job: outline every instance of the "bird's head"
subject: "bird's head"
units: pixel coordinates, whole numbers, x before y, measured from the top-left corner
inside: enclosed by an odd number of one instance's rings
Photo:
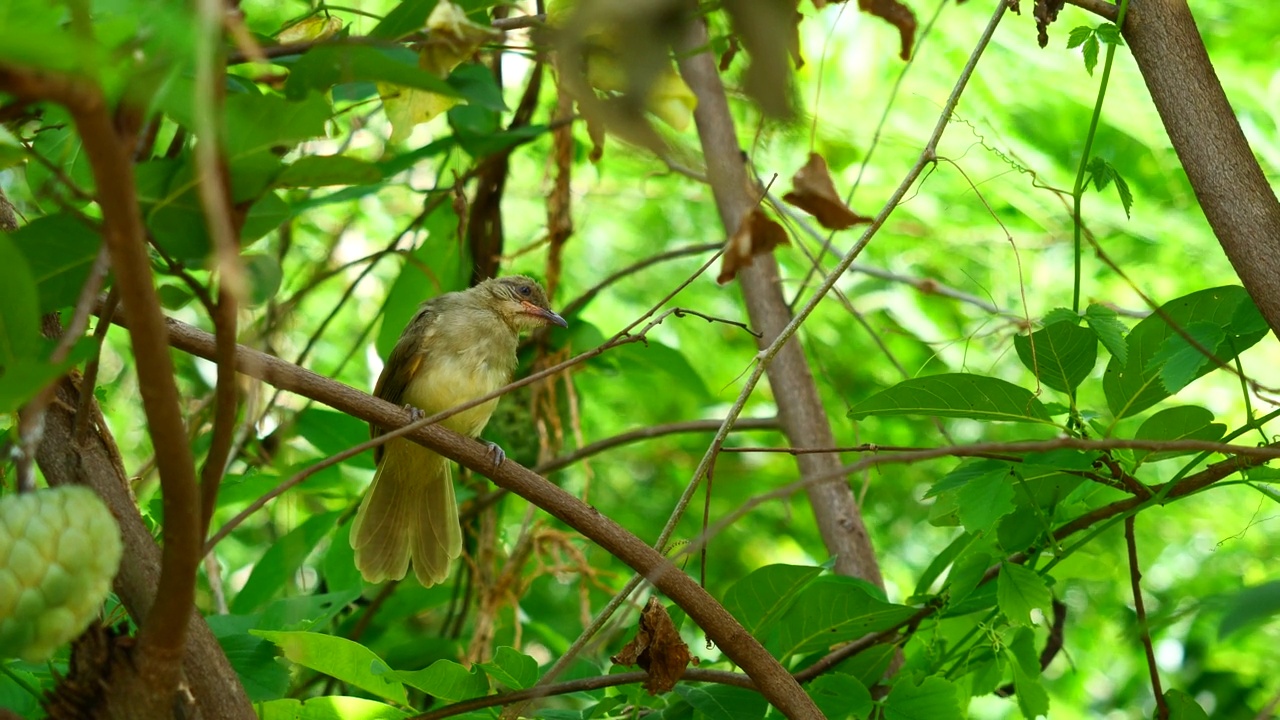
[[[538,282],[529,277],[516,275],[489,279],[476,286],[476,290],[485,293],[495,311],[510,325],[518,329],[532,329],[552,324],[567,328],[567,322],[559,315],[551,310],[544,290]]]

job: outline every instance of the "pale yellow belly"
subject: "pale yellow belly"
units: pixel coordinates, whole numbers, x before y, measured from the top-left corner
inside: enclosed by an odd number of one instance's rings
[[[428,415],[444,411],[487,394],[505,385],[510,380],[507,372],[477,358],[464,355],[444,355],[430,360],[406,387],[404,398],[406,402],[421,409]],[[497,398],[448,418],[440,424],[454,431],[467,436],[477,436],[487,422],[497,403]]]

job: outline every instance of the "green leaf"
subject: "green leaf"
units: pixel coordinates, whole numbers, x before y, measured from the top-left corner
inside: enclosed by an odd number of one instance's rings
[[[438,0],[403,0],[388,13],[384,17],[370,33],[370,37],[388,40],[396,40],[408,34],[423,28],[431,11],[436,5]]]
[[[997,596],[998,604],[1002,612],[1011,623],[1022,625],[1031,624],[1030,610],[1037,608],[1044,609],[1051,605],[1051,596],[1042,576],[1020,564],[1002,563],[997,582]]]
[[[314,697],[305,701],[289,698],[262,703],[256,706],[259,720],[350,720],[356,718],[360,720],[403,720],[411,715],[392,706],[368,699],[340,696]]]
[[[239,677],[243,686],[251,701],[258,703],[282,698],[288,691],[290,676],[288,669],[278,662],[273,644],[251,635],[245,630],[224,635],[218,634],[217,639],[228,660]]]
[[[102,243],[98,233],[81,220],[68,213],[58,213],[37,218],[11,234],[10,239],[26,259],[37,288],[40,313],[47,313],[74,305],[96,259]]]
[[[713,397],[699,373],[681,352],[656,340],[650,340],[646,343],[634,343],[617,347],[610,353],[619,367],[630,377],[651,379],[656,383],[677,387],[690,393],[702,400],[709,400]]]
[[[1269,620],[1280,613],[1280,581],[1271,581],[1264,584],[1243,588],[1227,595],[1222,619],[1219,624],[1218,633],[1219,640],[1224,639],[1241,629],[1252,626],[1262,621]]]
[[[837,643],[889,628],[913,615],[917,609],[885,602],[872,595],[877,589],[863,581],[843,576],[822,576],[814,580],[797,597],[792,607],[775,625],[774,639],[769,646],[778,650],[777,656],[782,658],[826,648]]]
[[[442,78],[420,68],[417,54],[403,48],[348,44],[328,44],[314,47],[294,63],[284,89],[286,97],[296,100],[306,96],[310,92],[324,92],[336,85],[359,82],[379,82],[426,91],[449,97],[463,97],[460,92]]]
[[[1122,364],[1127,362],[1127,356],[1128,348],[1125,336],[1128,330],[1119,319],[1115,311],[1105,306],[1096,304],[1090,304],[1085,311],[1085,320],[1087,325],[1097,336],[1099,340],[1112,356]]]
[[[1024,365],[1038,375],[1041,382],[1054,389],[1064,392],[1071,392],[1090,374],[1097,360],[1097,337],[1089,329],[1062,322],[1044,327],[1028,336],[1019,335],[1014,338],[1015,348]]]
[[[963,555],[953,566],[948,574],[946,585],[948,607],[953,609],[970,596],[978,587],[987,570],[994,564],[992,555],[984,549],[976,549]]]
[[[231,603],[233,613],[244,614],[258,609],[279,592],[291,581],[294,575],[321,540],[333,530],[342,511],[334,511],[313,516],[269,546],[252,571],[244,586]]]
[[[1049,698],[1041,679],[1041,670],[1037,651],[1034,645],[1035,635],[1029,628],[1023,627],[1018,629],[1007,647],[1018,704],[1025,718],[1032,720],[1040,716],[1047,716],[1049,709]]]
[[[411,672],[399,671],[391,674],[395,679],[441,700],[450,703],[486,695],[490,686],[485,674],[477,667],[468,670],[458,663],[447,660],[438,660],[423,670]]]
[[[1069,323],[1072,325],[1078,325],[1080,320],[1080,314],[1066,307],[1056,308],[1045,314],[1041,320],[1042,326],[1047,327],[1059,323]]]
[[[953,564],[957,558],[974,543],[977,539],[973,534],[966,532],[959,535],[940,553],[936,555],[918,579],[913,596],[921,596],[926,594],[943,571]]]
[[[1210,322],[1194,322],[1183,328],[1194,344],[1181,334],[1174,334],[1167,338],[1156,353],[1150,359],[1145,369],[1159,373],[1162,384],[1170,394],[1175,394],[1197,377],[1197,372],[1211,361],[1206,351],[1210,352],[1224,341],[1225,335],[1224,329]]]
[[[478,665],[492,678],[512,689],[519,690],[530,687],[538,680],[538,664],[535,659],[507,646],[501,646],[497,650],[492,661]]]
[[[960,720],[963,716],[959,707],[957,689],[953,683],[939,676],[931,676],[924,678],[917,686],[908,676],[900,675],[898,681],[890,691],[884,702],[884,720]]]
[[[1138,323],[1128,335],[1128,356],[1124,362],[1113,356],[1104,374],[1103,385],[1109,408],[1116,418],[1128,417],[1148,408],[1170,395],[1160,380],[1160,370],[1151,366],[1151,361],[1169,337],[1176,335],[1162,315],[1185,328],[1191,323],[1204,322],[1215,324],[1224,330],[1226,337],[1220,346],[1211,349],[1216,357],[1226,362],[1258,342],[1268,332],[1247,319],[1254,316],[1242,306],[1253,304],[1244,289],[1238,286],[1224,286],[1198,291],[1171,301],[1162,306],[1159,313],[1154,313]],[[1215,365],[1206,362],[1194,373],[1197,378],[1210,371]]]
[[[1108,186],[1115,176],[1115,171],[1108,161],[1101,157],[1094,156],[1090,161],[1087,167],[1089,174],[1093,181],[1096,190],[1101,191]]]
[[[327,456],[336,454],[368,440],[370,436],[369,425],[347,414],[316,407],[311,407],[296,415],[296,433],[318,449],[320,453]],[[371,453],[363,453],[344,462],[357,466],[372,468],[374,465]]]
[[[283,598],[270,602],[262,612],[255,626],[263,630],[298,630],[315,631],[325,626],[360,597],[363,588],[351,588],[343,591]],[[346,542],[334,542],[333,545],[351,546]]]
[[[683,684],[675,686],[675,691],[703,716],[711,720],[762,720],[769,706],[759,693],[749,689],[723,685],[692,686]]]
[[[967,459],[944,476],[927,491],[925,495],[926,499],[940,495],[945,492],[960,488],[972,481],[993,474],[999,476],[1008,475],[1012,465],[1006,461],[984,458],[982,459]]]
[[[42,359],[43,346],[39,323],[40,313],[36,281],[24,256],[8,235],[0,234],[0,288],[4,289],[4,302],[0,303],[0,372],[2,377],[21,362]]]
[[[379,182],[383,175],[376,165],[360,159],[341,155],[318,156],[310,155],[302,157],[285,168],[275,180],[276,187],[318,187],[342,185],[358,185]]]
[[[1096,29],[1096,34],[1101,42],[1111,45],[1123,46],[1124,44],[1119,28],[1114,23],[1105,22],[1100,24]]]
[[[1014,510],[1014,490],[1007,472],[986,474],[967,483],[959,491],[959,517],[966,530],[974,534],[983,533],[991,529],[1000,518]]]
[[[1169,709],[1169,720],[1208,720],[1209,716],[1193,697],[1183,691],[1172,688],[1165,692],[1164,697]]]
[[[1133,203],[1133,194],[1126,180],[1119,173],[1115,173],[1114,179],[1118,195],[1127,218],[1131,218],[1131,210]]]
[[[344,638],[311,632],[287,632],[251,630],[251,634],[264,638],[280,647],[286,658],[293,662],[364,690],[374,695],[394,701],[402,705],[408,705],[408,696],[403,684],[389,678],[393,675],[379,656],[364,646]]]
[[[1069,34],[1066,48],[1071,49],[1078,47],[1085,42],[1085,40],[1093,34],[1094,30],[1087,26],[1079,26],[1072,29]]]
[[[1099,48],[1099,43],[1095,34],[1091,34],[1085,41],[1082,46],[1082,50],[1084,62],[1087,71],[1091,76],[1097,64]]]
[[[856,420],[872,415],[915,415],[962,418],[991,421],[1032,422],[1051,424],[1049,416],[1042,403],[1028,390],[999,379],[963,373],[949,373],[906,380],[854,406],[848,413],[848,417]]]
[[[858,718],[866,718],[870,716],[874,706],[870,693],[864,684],[856,678],[847,674],[835,672],[821,675],[806,686],[807,692],[828,720],[845,720],[851,717]]]
[[[1188,439],[1210,441],[1218,441],[1226,434],[1227,425],[1213,422],[1214,416],[1209,410],[1196,406],[1179,406],[1159,411],[1145,420],[1135,433],[1134,438],[1138,440],[1152,440],[1159,441]],[[1153,462],[1188,454],[1194,451],[1180,451],[1154,452],[1142,450],[1133,450],[1136,462]]]
[[[273,256],[255,253],[242,254],[241,258],[249,286],[249,296],[246,303],[251,307],[264,304],[275,296],[279,289],[283,278],[282,268]]]
[[[815,578],[823,572],[823,568],[818,567],[775,564],[759,568],[740,580],[728,589],[723,600],[724,607],[739,620],[747,631],[754,635],[787,613],[797,595]]]

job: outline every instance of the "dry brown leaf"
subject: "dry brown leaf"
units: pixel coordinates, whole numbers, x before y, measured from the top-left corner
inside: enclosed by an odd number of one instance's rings
[[[672,689],[690,663],[697,665],[699,660],[691,655],[687,645],[681,638],[666,609],[656,597],[650,597],[640,617],[636,637],[625,646],[621,652],[611,658],[615,664],[630,666],[638,665],[650,675],[643,686],[652,695],[668,692]]]
[[[737,229],[726,244],[721,264],[721,271],[716,281],[723,284],[735,278],[738,272],[751,264],[755,255],[772,251],[776,246],[788,244],[787,234],[784,228],[757,207],[744,218]]]
[[[1042,49],[1048,45],[1048,36],[1047,31],[1049,24],[1055,21],[1059,13],[1065,5],[1065,0],[1035,0],[1033,12],[1036,22],[1038,34],[1038,44]]]
[[[914,36],[917,23],[914,15],[910,9],[897,0],[859,0],[859,9],[881,18],[897,28],[900,32],[901,42],[900,58],[905,61],[910,59],[914,41]]]
[[[869,223],[873,219],[862,215],[851,210],[839,197],[836,191],[825,159],[817,153],[811,153],[807,162],[792,178],[793,190],[783,195],[783,200],[811,214],[825,228],[832,230],[842,230],[859,223]]]

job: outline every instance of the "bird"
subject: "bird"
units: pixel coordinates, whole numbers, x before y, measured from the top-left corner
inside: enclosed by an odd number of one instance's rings
[[[551,310],[544,290],[538,282],[526,276],[514,275],[488,279],[464,291],[446,293],[423,303],[401,334],[377,381],[374,396],[410,408],[413,413],[436,414],[488,394],[509,383],[517,365],[516,352],[520,332],[554,324],[566,328],[568,322]],[[426,588],[446,580],[451,562],[461,554],[462,539],[449,459],[404,438],[394,438],[375,450],[376,470],[371,484],[359,506],[349,534],[356,567],[368,583],[404,579],[411,561],[417,581]],[[471,438],[481,434],[499,400],[495,398],[441,420],[442,426]],[[491,444],[496,464],[504,458],[501,449]],[[373,438],[386,431],[371,424]]]

